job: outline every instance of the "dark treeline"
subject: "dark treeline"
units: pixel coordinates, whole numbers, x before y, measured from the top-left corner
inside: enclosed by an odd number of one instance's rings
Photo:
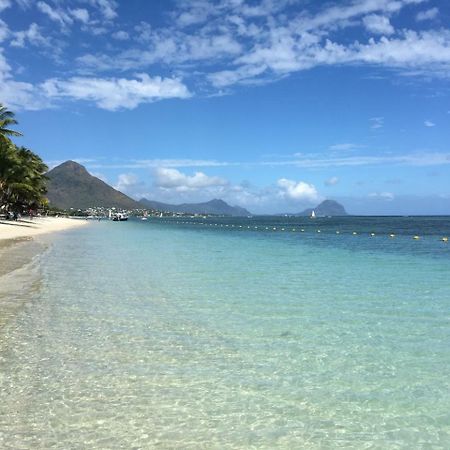
[[[46,205],[47,201],[45,197],[46,191],[46,183],[47,179],[45,175],[48,169],[45,164],[39,156],[27,148],[17,146],[12,142],[11,137],[18,137],[22,135],[10,127],[17,124],[13,113],[0,103],[0,213],[6,214],[13,213],[23,213],[32,210],[36,210]]]

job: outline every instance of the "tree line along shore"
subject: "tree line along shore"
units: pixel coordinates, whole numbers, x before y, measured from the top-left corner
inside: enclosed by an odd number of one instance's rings
[[[23,136],[20,132],[11,128],[18,123],[13,112],[9,111],[4,105],[0,104],[0,215],[6,218],[17,218],[18,214],[32,214],[48,206],[48,202],[45,196],[47,181],[46,173],[48,168],[39,155],[25,147],[16,145],[10,138]]]

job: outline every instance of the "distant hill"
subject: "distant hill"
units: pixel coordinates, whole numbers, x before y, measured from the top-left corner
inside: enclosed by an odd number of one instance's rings
[[[209,214],[233,216],[247,216],[252,214],[245,209],[237,206],[231,206],[222,200],[218,199],[214,199],[210,201],[202,203],[192,204],[187,203],[178,205],[167,204],[142,198],[140,202],[144,207],[167,212],[198,214]]]
[[[314,209],[316,216],[343,216],[348,215],[343,205],[342,205],[335,201],[331,200],[325,200],[316,207],[314,208],[309,208],[300,213],[294,215],[301,216],[310,216]]]
[[[81,209],[98,206],[111,208],[130,209],[142,208],[142,205],[124,194],[116,190],[101,180],[89,174],[85,167],[73,161],[67,161],[54,168],[47,173],[49,179],[47,197],[51,205],[66,209],[72,208]]]

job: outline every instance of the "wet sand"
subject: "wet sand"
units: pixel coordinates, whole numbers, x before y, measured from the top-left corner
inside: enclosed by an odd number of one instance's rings
[[[10,318],[14,317],[16,313],[22,306],[29,290],[36,289],[39,284],[39,273],[35,258],[45,250],[51,238],[51,233],[62,231],[86,225],[87,221],[81,219],[55,218],[22,219],[17,221],[10,221],[0,220],[0,329]]]

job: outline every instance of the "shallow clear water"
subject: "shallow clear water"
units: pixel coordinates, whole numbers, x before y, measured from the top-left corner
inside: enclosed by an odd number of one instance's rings
[[[23,292],[23,306],[0,330],[0,447],[5,448],[283,448],[450,448],[450,245],[439,240],[450,233],[449,218],[372,218],[320,219],[261,218],[255,219],[218,219],[130,221],[126,223],[97,223],[52,238],[50,248],[26,268],[39,274],[39,284]]]

